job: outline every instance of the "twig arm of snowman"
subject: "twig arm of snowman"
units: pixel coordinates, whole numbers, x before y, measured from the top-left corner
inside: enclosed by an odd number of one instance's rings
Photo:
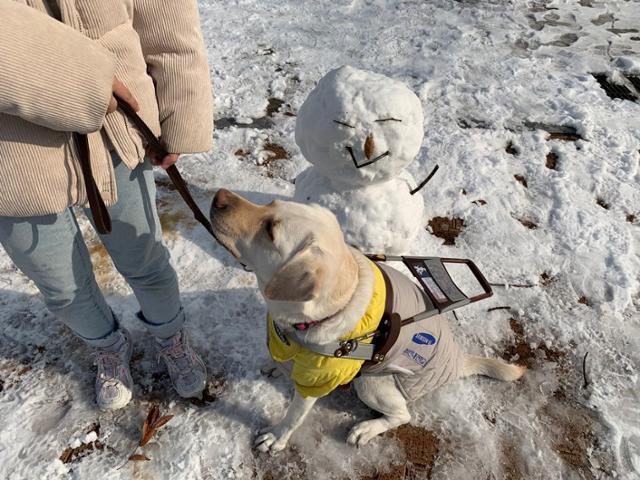
[[[413,195],[421,190],[432,178],[438,170],[440,165],[436,165],[434,168],[426,178],[414,189],[410,191],[410,194]]]

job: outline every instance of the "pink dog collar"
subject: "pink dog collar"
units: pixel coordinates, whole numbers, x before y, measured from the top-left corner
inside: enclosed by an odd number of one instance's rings
[[[313,321],[309,322],[306,322],[293,324],[294,328],[300,331],[304,331],[313,326],[321,322],[319,321]]]

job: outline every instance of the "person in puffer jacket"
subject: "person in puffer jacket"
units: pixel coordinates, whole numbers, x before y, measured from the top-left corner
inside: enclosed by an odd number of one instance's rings
[[[98,371],[96,383],[97,405],[103,409],[121,408],[131,400],[133,386],[129,368],[131,340],[100,292],[73,207],[81,207],[92,220],[73,136],[75,132],[88,135],[93,178],[112,218],[112,234],[100,236],[116,267],[130,285],[140,305],[139,319],[154,337],[159,355],[165,362],[175,389],[183,397],[200,396],[206,381],[206,366],[190,345],[175,271],[170,265],[156,209],[153,164],[166,168],[176,162],[180,154],[208,151],[212,145],[213,115],[209,71],[195,0],[0,0],[0,236],[0,243],[17,268],[33,281],[51,312],[94,350]],[[116,108],[115,94],[126,100],[161,139],[170,154],[163,158],[148,158],[141,135]]]

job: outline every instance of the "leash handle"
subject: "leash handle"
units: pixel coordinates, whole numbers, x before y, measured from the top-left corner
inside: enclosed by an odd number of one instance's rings
[[[144,121],[133,109],[126,101],[114,94],[118,107],[140,132],[145,139],[149,147],[159,158],[163,158],[169,154],[159,138],[158,139]],[[166,169],[166,173],[193,214],[195,219],[215,238],[214,232],[210,222],[203,212],[202,212],[190,193],[186,183],[175,164]]]

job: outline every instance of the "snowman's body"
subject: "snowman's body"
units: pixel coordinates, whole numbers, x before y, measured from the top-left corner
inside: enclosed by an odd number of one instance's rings
[[[410,195],[410,189],[415,187],[415,182],[409,173],[401,171],[400,176],[384,182],[380,182],[361,187],[343,188],[336,188],[328,178],[319,173],[315,167],[310,167],[296,178],[295,200],[304,203],[317,203],[329,209],[336,215],[345,235],[346,242],[365,251],[395,254],[405,253],[420,229],[424,208],[422,195]]]
[[[295,138],[304,156],[313,166],[302,173],[296,180],[295,198],[299,201],[319,203],[333,211],[338,217],[348,242],[366,250],[393,253],[404,253],[422,225],[423,200],[421,195],[411,195],[410,190],[415,182],[404,169],[418,155],[423,139],[423,115],[421,103],[417,96],[402,83],[381,75],[348,67],[342,67],[325,75],[307,98],[298,113]]]

